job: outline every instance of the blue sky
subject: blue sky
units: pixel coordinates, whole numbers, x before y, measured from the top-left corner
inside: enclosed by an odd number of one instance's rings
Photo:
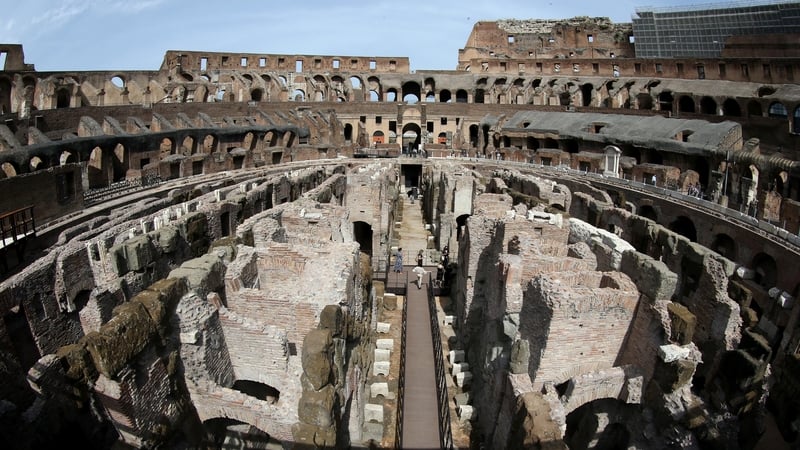
[[[615,22],[629,22],[636,8],[646,6],[656,7],[690,5],[690,0],[626,0],[604,1],[572,0],[390,0],[374,0],[355,3],[347,0],[313,0],[277,2],[266,0],[191,1],[177,0],[0,0],[0,43],[23,44],[27,63],[33,63],[38,71],[83,70],[158,70],[166,50],[211,51],[253,53],[410,57],[412,70],[427,69],[450,70],[456,68],[458,49],[463,48],[475,22],[482,20],[515,19],[560,19],[578,16],[609,17]]]

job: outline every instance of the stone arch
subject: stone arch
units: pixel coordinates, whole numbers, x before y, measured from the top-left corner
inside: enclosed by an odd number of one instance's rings
[[[59,157],[59,164],[63,166],[64,165],[77,162],[76,159],[75,155],[71,152],[67,150],[63,150],[65,151],[62,151]]]
[[[160,147],[160,153],[161,159],[163,159],[170,155],[174,153],[175,149],[174,143],[172,139],[168,137],[166,137],[161,140]]]
[[[0,167],[5,177],[8,178],[16,176],[18,172],[17,169],[13,163],[9,162],[4,162]]]
[[[456,103],[468,103],[468,95],[467,91],[463,89],[460,89],[456,91]]]
[[[761,104],[755,100],[750,100],[747,105],[747,110],[748,116],[763,116],[763,112]]]
[[[484,97],[485,93],[484,89],[480,88],[479,88],[475,90],[475,95],[473,101],[475,103],[481,104],[484,103]]]
[[[643,205],[638,208],[636,215],[647,218],[657,223],[658,221],[658,215],[656,209],[651,205]]]
[[[754,256],[751,266],[754,273],[754,281],[765,288],[770,288],[775,286],[777,275],[777,265],[775,259],[771,256],[763,252],[761,252]]]
[[[103,155],[103,150],[98,145],[90,153],[87,163],[87,178],[89,189],[107,186],[108,181],[104,173]]]
[[[277,146],[279,137],[277,133],[275,131],[271,130],[267,132],[266,132],[263,139],[264,145],[267,147],[273,147]]]
[[[264,94],[264,90],[261,88],[255,88],[251,90],[250,95],[250,100],[256,102],[261,102],[263,98]]]
[[[452,95],[451,91],[450,91],[446,89],[440,91],[439,96],[439,101],[442,103],[448,103],[452,102]]]
[[[456,236],[456,240],[459,241],[463,235],[467,220],[470,216],[470,214],[462,214],[457,217],[456,220],[457,231]]]
[[[715,237],[711,245],[710,249],[732,261],[737,261],[737,248],[735,240],[725,233],[718,233]]]
[[[276,388],[268,384],[245,379],[236,379],[231,388],[249,396],[265,401],[271,404],[277,403],[280,399],[280,391]]]
[[[71,101],[71,93],[68,87],[61,87],[56,92],[56,107],[57,109],[70,107]]]
[[[403,84],[402,87],[403,101],[411,104],[419,102],[422,96],[420,86],[418,82],[410,81]]]
[[[662,91],[658,96],[659,110],[664,111],[673,111],[673,106],[674,98],[671,91]]]
[[[643,110],[653,110],[653,99],[651,95],[647,93],[641,93],[636,96],[637,106],[638,104],[638,109]]]
[[[304,91],[300,89],[295,89],[292,94],[292,101],[299,102],[304,102],[306,98],[306,95]]]
[[[257,145],[257,139],[253,132],[247,132],[244,136],[242,140],[242,147],[249,150],[254,150]]]
[[[775,118],[787,118],[788,116],[787,111],[784,105],[780,102],[777,101],[770,104],[768,108],[768,117]]]
[[[369,223],[362,221],[357,221],[353,223],[353,234],[355,241],[359,244],[361,252],[370,256],[370,258],[373,254],[373,232],[372,227]]]
[[[440,132],[437,137],[437,143],[440,144],[447,144],[447,133],[445,132]]]
[[[348,123],[344,125],[344,138],[346,143],[352,143],[353,135],[353,128],[352,124]]]
[[[191,136],[186,136],[182,141],[180,147],[180,153],[184,155],[190,155],[195,153],[195,139]]]
[[[206,154],[210,154],[216,151],[218,143],[218,138],[214,135],[210,134],[203,137],[202,153]]]
[[[567,415],[564,442],[571,448],[618,449],[629,448],[633,434],[628,428],[626,424],[636,420],[636,415],[641,414],[638,405],[630,405],[618,399],[606,397],[587,402],[573,410]]]
[[[545,138],[543,148],[552,149],[560,149],[559,144],[557,140],[553,138]]]
[[[432,103],[436,101],[435,95],[433,91],[428,91],[426,94],[425,98],[425,102],[430,103]]]
[[[396,89],[395,88],[391,88],[387,90],[386,101],[389,102],[396,102],[398,98],[398,93]]]
[[[275,445],[280,445],[279,441],[275,441],[269,434],[253,425],[243,421],[227,417],[213,417],[203,421],[204,437],[203,445],[212,448],[225,448],[225,442],[230,441],[235,441],[244,448],[265,448],[268,443]]]
[[[414,149],[418,148],[421,141],[422,130],[418,124],[413,122],[405,123],[402,130],[402,148]]]
[[[689,217],[685,216],[680,216],[670,223],[668,229],[678,234],[687,238],[692,242],[697,242],[697,233],[696,228],[693,222]]]
[[[712,97],[708,96],[703,96],[700,101],[700,111],[702,114],[715,115],[717,114],[717,103]]]
[[[540,144],[539,140],[533,137],[529,136],[526,139],[526,145],[527,149],[532,150],[536,150],[540,148]]]
[[[110,79],[110,83],[114,86],[120,89],[124,89],[126,85],[126,81],[123,75],[117,74]]]
[[[111,155],[112,165],[112,182],[116,182],[121,181],[126,178],[127,171],[129,167],[128,166],[129,156],[123,144],[117,143]]]
[[[800,134],[800,105],[799,105],[794,109],[793,116],[792,129],[792,133],[799,134]]]
[[[372,142],[376,144],[383,144],[385,141],[385,137],[384,132],[380,130],[377,130],[373,133],[372,138]]]
[[[580,89],[582,94],[582,106],[587,107],[592,106],[594,87],[591,83],[586,83],[582,85]]]
[[[741,117],[741,108],[737,100],[731,98],[727,98],[727,99],[723,101],[722,108],[722,114],[726,116]]]
[[[29,165],[30,171],[35,171],[44,168],[42,159],[37,156],[32,156],[29,161]]]
[[[379,78],[375,77],[376,76],[372,76],[367,78],[367,86],[370,92],[374,92],[377,96],[377,101],[382,101],[383,88]]]
[[[678,108],[679,112],[691,113],[695,113],[695,101],[690,95],[684,95],[679,98],[678,103]]]
[[[11,111],[11,94],[12,84],[10,79],[6,77],[0,77],[0,115],[10,113]]]

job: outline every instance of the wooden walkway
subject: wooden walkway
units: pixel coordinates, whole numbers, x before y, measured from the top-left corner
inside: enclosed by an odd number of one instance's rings
[[[416,284],[416,275],[410,274],[406,292],[407,323],[406,346],[405,389],[402,448],[411,450],[440,449],[439,422],[433,344],[432,338],[428,292],[429,277],[425,277],[426,281],[420,290]]]
[[[428,247],[428,232],[425,228],[420,202],[411,203],[409,199],[403,196],[403,209],[397,245],[403,248],[404,262],[403,272],[398,273],[390,272],[387,278],[387,292],[392,291],[405,294],[406,320],[405,361],[402,436],[402,448],[410,450],[428,450],[440,448],[439,420],[436,377],[429,305],[429,284],[436,273],[436,266],[424,266],[425,270],[433,273],[424,275],[422,289],[418,288],[416,283],[417,277],[412,271],[415,265],[416,254]]]

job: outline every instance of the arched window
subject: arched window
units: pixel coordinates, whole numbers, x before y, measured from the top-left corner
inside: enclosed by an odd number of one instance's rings
[[[787,118],[787,112],[785,107],[782,103],[778,102],[773,102],[769,107],[768,112],[768,116],[774,118]]]

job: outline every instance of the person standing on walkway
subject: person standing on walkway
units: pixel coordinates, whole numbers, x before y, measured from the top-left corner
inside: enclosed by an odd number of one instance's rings
[[[398,249],[395,255],[394,272],[402,272],[403,268],[403,261],[402,248],[398,248]]]
[[[421,265],[417,265],[412,271],[417,275],[417,281],[418,289],[421,289],[423,277],[426,273],[429,273],[429,271],[426,271]]]
[[[422,266],[423,264],[423,250],[420,250],[418,254],[417,255],[417,266]]]

